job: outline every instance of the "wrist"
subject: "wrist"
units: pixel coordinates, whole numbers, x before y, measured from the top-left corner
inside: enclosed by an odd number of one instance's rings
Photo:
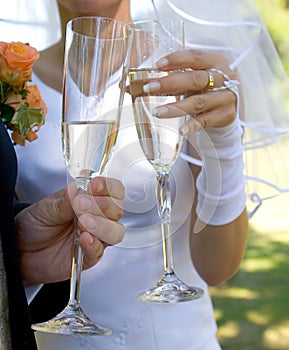
[[[233,123],[225,127],[211,128],[205,131],[202,131],[197,134],[197,141],[202,161],[202,168],[196,182],[196,187],[198,192],[197,215],[204,223],[214,225],[221,225],[226,224],[234,220],[241,214],[245,207],[246,198],[245,185],[245,178],[243,173],[244,165],[243,158],[242,135],[242,130],[239,119],[237,118]]]

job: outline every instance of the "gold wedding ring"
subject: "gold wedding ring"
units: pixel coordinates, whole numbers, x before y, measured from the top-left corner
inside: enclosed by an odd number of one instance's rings
[[[215,84],[214,77],[214,76],[213,72],[209,71],[207,71],[208,75],[208,78],[209,80],[207,85],[206,88],[213,88]]]

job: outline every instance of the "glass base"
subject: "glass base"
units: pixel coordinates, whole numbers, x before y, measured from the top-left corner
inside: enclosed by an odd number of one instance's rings
[[[137,294],[137,299],[142,302],[159,303],[176,303],[181,302],[192,301],[200,298],[204,295],[204,291],[200,288],[186,285],[172,272],[163,275],[162,279],[158,281],[156,285],[152,288],[143,292]]]
[[[33,324],[31,328],[34,330],[42,332],[72,335],[108,335],[112,334],[111,330],[101,327],[95,324],[85,315],[80,307],[74,307],[69,305],[60,313],[52,319],[41,323]]]

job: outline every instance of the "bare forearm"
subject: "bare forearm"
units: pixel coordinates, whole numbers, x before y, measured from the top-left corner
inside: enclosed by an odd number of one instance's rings
[[[243,170],[243,153],[241,141],[242,130],[237,119],[236,121],[225,128],[216,128],[208,130],[210,141],[202,134],[198,135],[198,147],[202,156],[202,168],[191,165],[191,169],[195,182],[195,189],[194,204],[190,242],[192,259],[197,270],[203,279],[210,285],[217,285],[226,281],[236,273],[242,260],[246,246],[248,234],[248,219],[245,207],[246,197]]]
[[[248,235],[248,218],[245,209],[242,214],[232,222],[228,224],[219,226],[203,225],[203,229],[197,233],[192,232],[190,238],[190,244],[192,260],[200,276],[210,285],[214,286],[222,283],[229,279],[237,272],[243,257],[246,246]]]

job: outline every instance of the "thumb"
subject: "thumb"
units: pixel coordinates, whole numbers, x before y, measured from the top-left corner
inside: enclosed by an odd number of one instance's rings
[[[73,219],[74,213],[71,203],[76,194],[75,186],[69,184],[66,189],[57,192],[51,195],[36,203],[37,209],[37,216],[43,220],[39,220],[50,226],[53,225],[58,225]]]

